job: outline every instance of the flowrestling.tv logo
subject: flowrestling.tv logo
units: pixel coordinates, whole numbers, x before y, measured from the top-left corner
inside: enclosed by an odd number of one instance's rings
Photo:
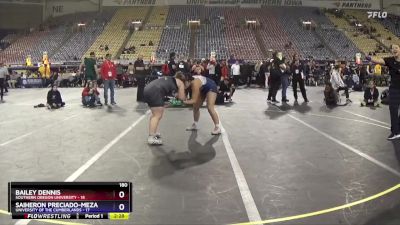
[[[376,18],[383,19],[387,18],[387,12],[372,11],[372,13],[370,10],[368,13],[367,11],[368,17],[369,18]]]

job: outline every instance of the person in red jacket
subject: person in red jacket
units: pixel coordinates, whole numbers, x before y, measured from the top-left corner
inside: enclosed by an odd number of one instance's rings
[[[168,65],[168,61],[164,61],[166,62],[162,65],[162,72],[163,76],[169,76],[170,74],[169,66]]]
[[[97,89],[97,83],[92,81],[91,80],[83,90],[82,93],[82,104],[87,107],[91,107],[91,108],[96,106],[102,106],[102,104],[99,97],[100,94],[98,90]]]
[[[109,104],[108,103],[108,89],[110,89],[110,94],[111,104],[114,105],[117,103],[114,100],[114,96],[115,80],[117,75],[116,71],[116,67],[114,63],[111,60],[111,55],[107,53],[106,58],[101,67],[101,73],[103,81],[104,87],[104,93],[105,105]]]
[[[227,65],[225,59],[223,62],[222,60],[221,67],[221,75],[220,80],[221,82],[225,80],[229,80],[229,69]]]

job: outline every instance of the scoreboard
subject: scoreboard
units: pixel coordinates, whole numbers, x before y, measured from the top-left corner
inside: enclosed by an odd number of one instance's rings
[[[8,210],[11,214],[13,219],[114,219],[129,219],[129,212],[132,212],[132,182],[8,182]]]

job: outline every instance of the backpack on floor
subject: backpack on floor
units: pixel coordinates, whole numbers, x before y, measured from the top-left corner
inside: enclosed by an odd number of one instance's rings
[[[381,94],[381,103],[386,105],[389,104],[389,97],[390,99],[389,93],[389,89],[385,89]]]
[[[224,103],[225,98],[224,93],[225,92],[220,92],[217,94],[216,103],[214,104],[219,105],[223,105]]]

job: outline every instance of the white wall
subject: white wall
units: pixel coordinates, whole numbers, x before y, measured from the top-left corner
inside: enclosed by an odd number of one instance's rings
[[[42,6],[38,4],[32,4],[28,5],[16,4],[12,3],[10,4],[0,3],[0,29],[24,29],[32,27],[35,27],[41,23],[42,19]]]
[[[99,9],[99,0],[47,0],[45,8],[45,18],[47,18],[51,16],[54,17],[70,14],[72,14],[78,12],[89,12],[98,11]]]

